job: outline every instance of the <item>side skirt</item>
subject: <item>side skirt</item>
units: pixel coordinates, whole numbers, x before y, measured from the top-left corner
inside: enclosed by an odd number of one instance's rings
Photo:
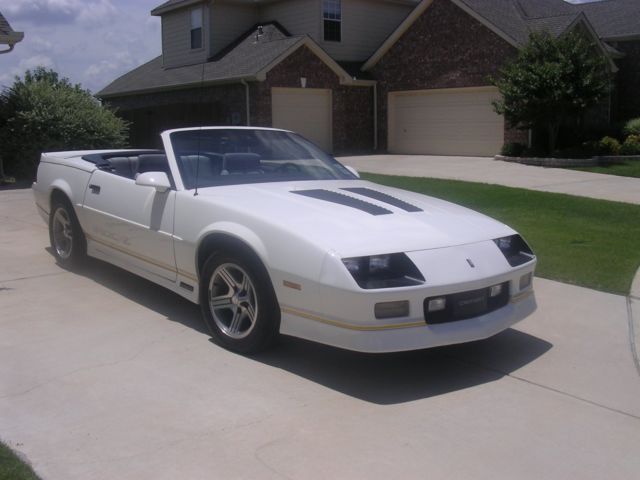
[[[164,278],[144,270],[133,265],[122,258],[126,254],[114,250],[107,246],[102,244],[98,244],[90,239],[87,239],[87,255],[114,265],[163,287],[179,295],[196,304],[199,304],[199,287],[198,283],[191,279],[178,274],[177,278],[175,282]],[[180,283],[193,287],[193,289],[185,288]]]

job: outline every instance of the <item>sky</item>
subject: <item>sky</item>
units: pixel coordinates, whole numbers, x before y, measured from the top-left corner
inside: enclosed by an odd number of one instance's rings
[[[122,74],[152,59],[161,53],[160,19],[149,14],[151,9],[161,4],[165,0],[0,0],[0,10],[15,30],[25,32],[25,37],[11,53],[0,55],[0,87],[12,85],[15,75],[22,75],[26,70],[41,66],[53,69],[63,76],[95,93]],[[572,3],[581,3],[586,0],[573,0]]]
[[[0,87],[12,85],[15,75],[21,75],[27,70],[40,65],[57,71],[61,76],[69,78],[74,83],[78,83],[95,93],[122,74],[152,59],[161,53],[160,18],[150,16],[150,10],[165,0],[0,0],[0,10],[15,31],[25,32],[24,40],[18,44],[11,53],[0,55]]]

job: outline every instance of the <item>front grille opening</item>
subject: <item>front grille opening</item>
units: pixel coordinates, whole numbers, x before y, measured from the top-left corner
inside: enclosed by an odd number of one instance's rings
[[[423,306],[426,324],[438,324],[452,322],[480,316],[494,311],[507,305],[509,298],[509,282],[505,282],[501,284],[501,292],[495,296],[490,295],[491,287],[485,288],[442,296],[425,298]],[[429,301],[445,298],[445,308],[437,311],[429,312]]]

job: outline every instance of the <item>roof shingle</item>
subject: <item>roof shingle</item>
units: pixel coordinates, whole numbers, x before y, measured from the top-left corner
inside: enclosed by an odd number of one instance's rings
[[[223,56],[206,62],[180,67],[164,69],[162,65],[162,56],[157,57],[149,62],[123,75],[112,82],[97,94],[100,98],[122,94],[169,88],[174,88],[205,83],[221,82],[228,79],[248,78],[256,75],[290,49],[304,41],[305,37],[301,36],[293,37],[286,36],[277,26],[271,24],[263,26],[263,35],[256,41],[255,30],[250,31],[236,46]]]

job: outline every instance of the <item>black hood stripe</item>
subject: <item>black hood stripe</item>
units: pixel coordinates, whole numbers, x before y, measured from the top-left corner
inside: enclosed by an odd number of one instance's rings
[[[342,205],[357,209],[373,215],[381,215],[392,214],[393,212],[377,205],[340,193],[332,191],[319,189],[310,190],[292,191],[292,193]]]
[[[380,201],[409,212],[422,212],[423,210],[404,201],[387,194],[368,188],[357,187],[355,188],[341,188],[346,191],[374,199]]]

